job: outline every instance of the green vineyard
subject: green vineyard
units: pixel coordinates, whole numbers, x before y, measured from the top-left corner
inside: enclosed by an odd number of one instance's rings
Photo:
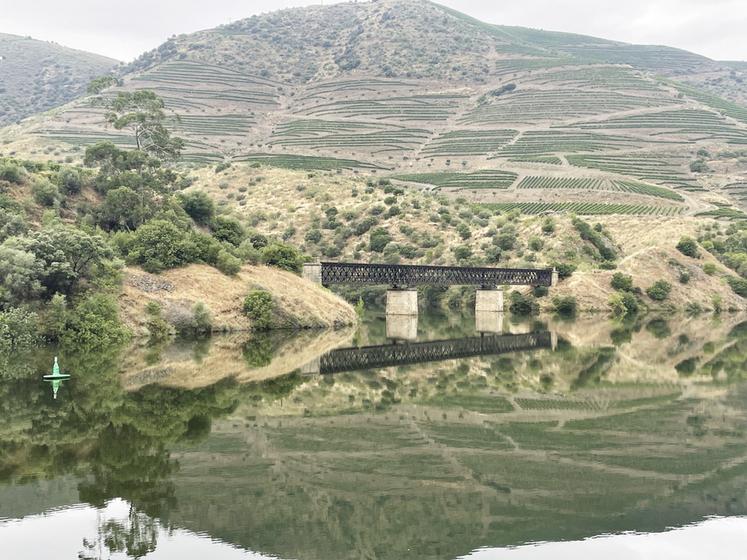
[[[303,114],[316,117],[329,116],[347,118],[365,118],[378,120],[411,121],[445,121],[456,113],[460,102],[468,96],[453,94],[434,94],[408,97],[396,97],[376,99],[344,100],[318,104],[304,109]]]
[[[614,214],[671,216],[680,214],[684,210],[680,207],[602,203],[588,202],[561,202],[557,203],[543,202],[512,202],[508,203],[491,203],[482,205],[496,211],[507,212],[518,208],[522,213],[532,215],[556,212],[571,212],[582,215],[609,215]]]
[[[579,178],[557,177],[527,176],[518,184],[517,188],[522,189],[566,189],[589,190],[599,190],[617,192],[624,192],[666,199],[676,201],[683,201],[683,197],[677,193],[665,188],[632,181],[620,180],[610,180],[603,178]]]
[[[656,129],[655,136],[662,136],[670,134],[692,136],[692,141],[703,140],[718,140],[733,144],[747,144],[747,131],[741,130],[730,123],[720,115],[706,110],[690,109],[678,109],[630,116],[598,122],[578,123],[575,127],[586,129],[636,129],[647,130]]]
[[[431,185],[441,188],[476,189],[505,189],[510,187],[516,179],[517,175],[510,172],[494,170],[484,170],[472,173],[434,173],[399,175],[391,177],[397,180]]]
[[[486,155],[498,150],[512,140],[518,132],[510,129],[499,129],[497,130],[458,130],[446,133],[441,135],[423,149],[422,155],[426,157],[450,157]]]
[[[346,169],[350,170],[363,169],[371,170],[386,169],[382,167],[371,163],[360,162],[356,160],[296,155],[280,155],[257,153],[251,153],[243,155],[237,156],[232,161],[240,162],[257,163],[269,166],[288,169],[329,170],[341,170]]]
[[[595,152],[634,148],[640,146],[641,141],[628,137],[602,134],[579,131],[578,132],[561,130],[540,130],[523,132],[516,141],[500,150],[499,155],[503,157],[529,156],[560,152],[564,153],[575,152]]]
[[[567,160],[572,166],[596,169],[626,175],[663,184],[685,187],[696,187],[697,183],[684,169],[684,165],[688,160],[687,156],[682,156],[648,153],[634,153],[636,154],[568,155]]]

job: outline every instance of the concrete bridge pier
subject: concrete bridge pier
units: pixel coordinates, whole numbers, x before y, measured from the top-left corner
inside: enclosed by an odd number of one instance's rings
[[[301,374],[310,375],[320,374],[320,358],[318,357],[303,366],[300,370]]]
[[[387,315],[386,320],[386,336],[388,339],[404,341],[417,341],[418,315]]]
[[[321,274],[322,270],[322,266],[321,263],[305,263],[303,266],[302,277],[314,283],[318,284],[322,284],[322,278]]]
[[[476,327],[476,332],[483,334],[503,334],[504,312],[482,311],[476,311],[475,315]]]
[[[477,289],[476,292],[475,309],[476,313],[487,312],[500,313],[504,311],[504,297],[503,290],[499,288],[486,288],[482,287]]]
[[[418,316],[418,298],[416,289],[388,289],[386,296],[386,316]]]

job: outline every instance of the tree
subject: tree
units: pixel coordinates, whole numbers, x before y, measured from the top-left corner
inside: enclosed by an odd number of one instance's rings
[[[44,289],[40,281],[43,274],[42,265],[32,253],[2,245],[0,249],[0,302],[10,305],[14,305],[34,300],[43,293]]]
[[[119,92],[116,98],[107,102],[106,106],[108,110],[106,117],[108,122],[117,130],[128,129],[133,133],[138,150],[154,156],[160,160],[177,160],[184,146],[184,142],[181,138],[172,137],[165,125],[166,115],[164,111],[165,106],[163,100],[153,92],[148,90],[138,90],[130,92]]]
[[[384,248],[391,242],[391,237],[386,229],[380,227],[373,230],[370,235],[369,250],[376,252],[383,252]]]
[[[108,191],[99,211],[99,223],[107,230],[117,229],[134,230],[144,223],[151,216],[151,198],[144,193],[139,194],[129,187],[121,187]]]
[[[163,270],[178,267],[190,262],[193,250],[193,246],[189,243],[187,234],[172,223],[165,220],[153,220],[138,228],[135,233],[129,258],[133,261],[142,265],[144,269],[150,272],[159,272]]]
[[[7,246],[32,254],[42,267],[40,282],[46,291],[46,296],[50,297],[57,292],[68,296],[76,293],[81,282],[95,279],[105,272],[106,263],[112,259],[113,253],[103,238],[97,235],[92,235],[71,226],[56,224],[40,231],[34,232],[23,238],[12,238],[5,242]]]
[[[252,322],[252,328],[258,330],[267,330],[271,325],[274,308],[274,304],[272,294],[263,290],[252,290],[246,297],[243,304],[243,312]]]
[[[87,93],[90,95],[98,95],[105,89],[116,85],[120,85],[120,81],[114,76],[108,75],[104,75],[94,79],[88,84],[87,89]]]
[[[239,222],[235,219],[222,216],[217,216],[212,222],[210,226],[213,236],[220,241],[224,241],[238,247],[242,242],[246,235],[244,229]]]

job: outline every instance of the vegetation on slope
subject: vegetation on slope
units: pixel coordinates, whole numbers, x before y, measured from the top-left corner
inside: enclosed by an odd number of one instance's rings
[[[66,103],[84,94],[90,80],[113,69],[118,61],[98,55],[63,47],[54,43],[36,40],[31,38],[0,33],[0,74],[3,78],[0,87],[0,126],[14,123],[28,116]]]

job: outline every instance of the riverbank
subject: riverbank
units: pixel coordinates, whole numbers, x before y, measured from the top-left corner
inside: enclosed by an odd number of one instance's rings
[[[260,290],[271,295],[272,309],[267,329],[291,329],[338,328],[356,323],[357,317],[353,307],[335,294],[290,272],[265,266],[244,266],[235,276],[228,276],[209,266],[194,264],[155,275],[147,273],[136,267],[127,267],[124,272],[123,287],[118,300],[122,322],[132,331],[134,337],[149,337],[152,313],[148,311],[156,306],[160,309],[160,317],[172,328],[176,330],[194,319],[195,307],[201,304],[208,313],[212,332],[238,332],[254,330],[257,325],[243,312],[244,299],[252,291]]]

